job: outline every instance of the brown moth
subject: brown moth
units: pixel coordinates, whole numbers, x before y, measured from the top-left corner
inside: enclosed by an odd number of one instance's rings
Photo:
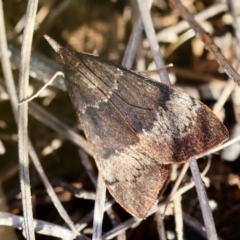
[[[201,156],[227,139],[228,135],[227,129],[210,109],[199,101],[173,88],[145,77],[113,63],[96,56],[74,52],[63,47],[49,37],[44,36],[56,52],[60,61],[64,66],[65,80],[69,94],[85,134],[92,148],[97,166],[105,182],[110,193],[123,208],[135,217],[145,218],[167,186],[170,176],[173,163],[182,163],[188,161],[192,157],[197,157]]]

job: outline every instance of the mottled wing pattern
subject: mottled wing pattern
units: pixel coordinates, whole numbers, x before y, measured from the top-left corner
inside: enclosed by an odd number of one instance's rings
[[[94,90],[100,92],[103,96],[102,101],[115,107],[115,111],[119,118],[123,118],[132,129],[138,136],[137,144],[141,144],[147,151],[151,148],[151,153],[162,164],[178,163],[183,162],[194,156],[198,157],[203,155],[214,147],[222,143],[228,136],[228,131],[216,116],[209,108],[199,101],[180,91],[161,83],[157,83],[152,80],[116,65],[112,63],[94,56],[78,53],[77,56],[89,73],[88,78],[95,79],[95,86],[99,86]],[[82,68],[78,71],[81,75]]]
[[[145,217],[160,195],[165,189],[170,177],[172,163],[183,162],[194,156],[200,156],[215,146],[220,144],[226,139],[228,134],[226,129],[213,112],[200,102],[178,91],[163,84],[155,82],[143,76],[123,68],[110,62],[91,55],[76,53],[57,45],[54,49],[58,52],[64,65],[66,82],[69,94],[80,120],[83,129],[91,145],[98,168],[104,179],[110,192],[114,197],[128,212],[137,217]]]
[[[169,181],[171,170],[171,165],[168,164],[162,165],[160,161],[151,154],[151,149],[148,149],[139,142],[139,138],[129,126],[125,120],[121,117],[112,104],[107,104],[99,103],[98,109],[89,106],[84,113],[80,115],[82,126],[88,139],[91,144],[99,171],[103,177],[110,192],[118,203],[134,216],[142,218],[146,216],[152,206],[157,200],[158,196],[163,193]]]

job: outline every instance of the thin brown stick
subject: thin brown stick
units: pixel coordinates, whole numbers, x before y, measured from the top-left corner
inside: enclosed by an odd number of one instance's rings
[[[209,204],[205,188],[204,188],[199,170],[197,163],[196,158],[192,158],[189,163],[192,174],[195,184],[198,196],[205,225],[206,231],[208,238],[209,239],[213,240],[217,240],[218,239],[212,214]]]
[[[143,29],[143,25],[140,16],[139,16],[137,20],[134,23],[134,24],[129,40],[128,44],[126,48],[122,62],[122,65],[129,69],[131,68],[133,63],[136,56],[136,55],[140,41]]]
[[[164,240],[168,239],[166,238],[166,234],[164,224],[160,210],[159,208],[159,210],[155,212],[155,219],[157,223],[157,232],[158,230],[159,239]]]
[[[203,237],[208,239],[211,240],[206,234],[206,231],[204,227],[205,226],[201,226],[203,225],[196,220],[196,219],[185,213],[183,213],[183,219],[186,225],[192,228],[193,229],[199,234]],[[217,240],[221,240],[223,239],[218,236]]]
[[[132,228],[138,224],[143,220],[141,219],[135,218],[131,218],[122,223],[120,225],[109,231],[102,236],[102,240],[109,239],[111,239],[118,235],[119,233],[126,230],[131,227]]]
[[[134,1],[131,1],[133,10],[135,10],[137,16],[135,16],[133,28],[131,34],[125,51],[124,56],[122,60],[122,65],[126,67],[127,68],[131,69],[139,47],[140,46],[141,38],[143,31],[143,25],[142,20],[137,7],[136,4],[136,0],[132,0]]]
[[[92,211],[90,212],[83,217],[81,219],[77,225],[77,229],[80,231],[84,229],[88,224],[89,223],[92,221],[93,217],[93,215],[94,211]],[[106,211],[111,207],[112,207],[115,202],[116,201],[112,200],[107,202],[106,201],[104,208],[105,212]]]
[[[175,42],[177,38],[180,33],[189,29],[189,25],[187,21],[183,20],[178,23],[172,26],[166,28],[162,30],[157,33],[157,37],[158,41],[166,41],[164,40]],[[218,3],[196,14],[195,17],[196,21],[201,22],[205,20],[215,16],[223,12],[227,11],[227,4],[225,3]],[[144,48],[145,47],[149,47],[149,43],[148,43],[147,39],[143,41]],[[166,38],[166,36],[171,36],[171,38]],[[173,32],[175,35],[175,37],[173,37]]]
[[[205,31],[197,22],[184,6],[182,4],[179,0],[169,0],[170,4],[176,9],[177,9],[182,18],[184,18],[195,31],[200,39],[202,40],[206,47],[215,57],[215,58],[219,64],[224,70],[228,76],[232,79],[239,85],[240,85],[240,76],[233,67],[229,64],[227,60],[221,52],[219,48],[218,48],[210,34]]]
[[[146,34],[150,45],[151,51],[153,55],[154,60],[156,64],[157,68],[163,67],[165,65],[163,59],[158,43],[150,14],[150,12],[146,1],[138,0],[137,0],[141,16]],[[159,74],[161,81],[162,82],[169,85],[170,83],[169,77],[167,72],[166,69],[164,69],[160,71]]]

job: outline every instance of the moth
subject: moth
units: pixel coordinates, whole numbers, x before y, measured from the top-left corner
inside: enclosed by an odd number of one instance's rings
[[[109,191],[116,201],[128,212],[137,218],[145,218],[156,203],[168,184],[173,164],[186,162],[193,157],[198,157],[203,155],[226,140],[228,136],[228,132],[225,126],[209,108],[199,101],[176,89],[150,79],[111,62],[95,56],[76,52],[65,48],[46,35],[46,39],[58,55],[57,60],[64,65],[65,81],[69,95],[73,104],[82,128],[93,151],[95,161]]]

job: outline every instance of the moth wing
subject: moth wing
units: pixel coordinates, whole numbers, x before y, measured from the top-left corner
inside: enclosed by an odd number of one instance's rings
[[[129,126],[125,119],[120,117],[118,110],[110,102],[99,102],[98,108],[89,106],[85,109],[84,113],[78,110],[78,115],[83,129],[89,142],[90,142],[99,171],[103,178],[109,191],[118,203],[130,213],[136,217],[144,218],[157,201],[159,196],[163,193],[169,181],[172,166],[168,164],[162,165],[160,160],[156,159],[154,155],[151,154],[151,150],[142,145],[138,136]],[[76,107],[83,103],[77,96],[73,97],[76,92],[70,92],[71,98],[80,101],[76,103]]]
[[[142,218],[146,217],[153,205],[157,202],[158,198],[164,191],[169,181],[172,167],[168,164],[162,165],[159,160],[154,157],[151,153],[151,149],[146,149],[145,146],[142,146],[137,135],[133,132],[124,119],[120,118],[117,111],[112,104],[100,103],[97,109],[93,107],[88,107],[85,112],[80,117],[83,129],[92,148],[98,169],[104,180],[109,191],[118,203],[131,214],[136,217]]]
[[[115,106],[118,111],[119,118],[124,118],[127,123],[138,136],[141,144],[146,149],[151,149],[152,154],[161,164],[165,164],[185,162],[192,157],[198,157],[203,155],[226,140],[228,137],[228,132],[226,128],[213,112],[204,104],[188,95],[166,85],[152,80],[107,61],[94,56],[89,55],[77,54],[80,60],[90,72],[90,76],[96,79],[96,83],[108,102]]]
[[[68,90],[84,131],[92,147],[96,162],[109,190],[116,200],[131,214],[138,217],[145,217],[167,185],[171,171],[171,163],[187,161],[191,157],[201,155],[213,147],[223,142],[227,137],[227,130],[214,114],[203,104],[187,95],[165,85],[158,83],[104,60],[99,61],[96,57],[70,52],[70,56],[60,53],[65,62],[65,73]],[[79,59],[74,59],[74,54]]]

